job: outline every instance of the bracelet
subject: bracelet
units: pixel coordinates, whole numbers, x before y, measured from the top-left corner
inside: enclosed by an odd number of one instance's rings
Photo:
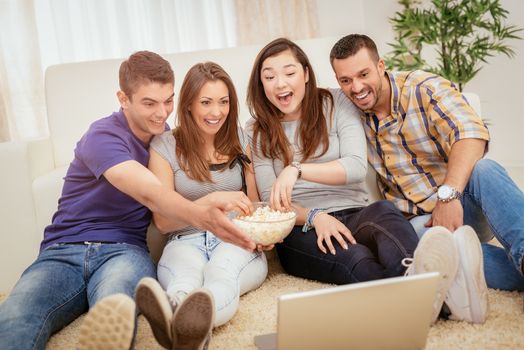
[[[325,208],[313,208],[308,211],[308,212],[306,216],[306,219],[302,229],[302,232],[306,232],[313,228],[314,228],[313,222],[315,217],[320,213],[325,212]]]

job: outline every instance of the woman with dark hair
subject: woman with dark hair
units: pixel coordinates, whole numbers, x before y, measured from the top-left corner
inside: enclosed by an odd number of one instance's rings
[[[340,89],[324,89],[317,87],[314,71],[304,51],[291,40],[280,38],[269,43],[260,52],[256,58],[249,81],[247,99],[252,119],[246,124],[251,140],[256,181],[261,198],[268,201],[277,209],[294,207],[298,214],[297,225],[283,242],[276,245],[278,256],[285,271],[293,275],[328,283],[345,284],[429,271],[440,271],[442,276],[441,292],[435,303],[434,320],[438,315],[447,290],[456,273],[457,261],[448,257],[454,247],[452,237],[435,231],[416,248],[418,241],[417,235],[410,224],[393,204],[387,201],[378,201],[368,205],[368,195],[364,186],[367,168],[366,153],[366,142],[358,110]]]
[[[160,215],[153,214],[154,225],[163,233],[169,234],[169,239],[158,264],[158,279],[160,284],[153,279],[143,279],[137,289],[137,303],[151,325],[156,338],[163,347],[176,348],[182,344],[188,348],[201,349],[208,341],[212,327],[224,324],[234,316],[239,304],[239,296],[258,287],[267,276],[267,261],[262,251],[250,252],[240,247],[220,240],[211,232],[184,225]],[[177,123],[176,128],[154,138],[151,143],[149,168],[160,180],[167,189],[172,190],[195,202],[211,202],[217,199],[227,200],[232,208],[248,213],[253,209],[252,201],[258,201],[255,179],[249,159],[251,155],[247,137],[239,126],[238,117],[238,101],[234,86],[228,74],[217,63],[207,62],[194,65],[188,72],[181,87],[177,110]],[[209,303],[210,295],[215,304]]]

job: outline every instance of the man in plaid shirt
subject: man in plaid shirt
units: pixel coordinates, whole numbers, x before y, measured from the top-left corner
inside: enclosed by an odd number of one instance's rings
[[[393,201],[412,223],[420,237],[430,226],[442,226],[451,232],[464,231],[463,225],[471,225],[484,243],[495,236],[504,248],[482,243],[484,270],[488,286],[495,288],[524,291],[524,194],[512,180],[501,166],[492,160],[482,159],[487,149],[490,134],[481,119],[451,82],[437,75],[421,71],[405,72],[387,72],[373,40],[364,35],[353,34],[340,39],[331,50],[330,60],[340,86],[350,100],[363,112],[362,119],[368,142],[368,161],[377,171],[379,188],[386,199]],[[471,264],[476,255],[463,252],[476,244],[467,234],[466,245],[457,241],[462,263]],[[467,276],[468,269],[464,266],[457,275],[466,274],[466,281],[470,278],[477,282],[483,278],[481,270],[474,276]]]

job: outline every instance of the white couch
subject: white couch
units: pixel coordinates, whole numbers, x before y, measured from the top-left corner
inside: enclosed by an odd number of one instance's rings
[[[48,68],[45,78],[46,100],[50,136],[46,139],[27,142],[14,142],[0,143],[0,163],[4,165],[0,177],[0,208],[2,215],[3,232],[0,236],[0,265],[3,271],[0,283],[0,292],[8,292],[24,270],[37,256],[44,227],[49,224],[56,208],[66,170],[73,156],[73,151],[77,141],[92,122],[120,108],[115,94],[118,89],[118,70],[121,59],[56,65]],[[163,55],[170,61],[175,72],[175,96],[187,71],[194,63],[211,60],[222,65],[235,82],[240,102],[242,125],[250,117],[245,104],[246,88],[252,64],[261,46],[262,45]],[[338,38],[322,38],[298,42],[308,55],[315,70],[319,86],[337,86],[329,61],[329,51]],[[149,243],[153,255],[156,259],[161,252],[162,238],[158,233],[149,229]],[[379,198],[373,183],[374,172],[369,171],[368,178],[372,198]],[[469,96],[478,109],[480,105],[476,96]],[[171,116],[170,125],[174,122]],[[521,178],[521,188],[524,182]]]

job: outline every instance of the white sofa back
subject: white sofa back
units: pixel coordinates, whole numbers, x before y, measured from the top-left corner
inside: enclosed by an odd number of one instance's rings
[[[119,108],[116,93],[118,89],[118,69],[122,60],[118,59],[56,65],[48,68],[45,75],[46,97],[49,127],[55,167],[57,168],[68,165],[72,158],[74,146],[78,140],[92,122],[111,113]],[[171,64],[175,73],[175,96],[177,96],[183,79],[189,68],[196,63],[206,61],[213,61],[221,65],[230,75],[235,83],[240,103],[240,116],[242,125],[250,118],[249,113],[245,104],[246,90],[252,65],[262,45],[163,55]],[[324,38],[301,41],[298,42],[308,55],[314,68],[320,86],[336,86],[336,81],[329,63],[329,51],[338,38]]]

